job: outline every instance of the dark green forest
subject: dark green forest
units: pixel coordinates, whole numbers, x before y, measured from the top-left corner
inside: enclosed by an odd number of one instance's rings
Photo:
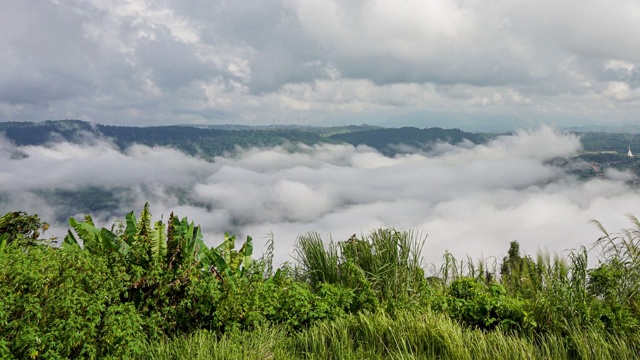
[[[109,138],[122,150],[134,144],[140,144],[150,146],[166,146],[175,148],[191,155],[196,155],[209,159],[233,151],[238,147],[246,148],[253,147],[271,147],[288,143],[301,143],[311,145],[327,141],[317,134],[295,130],[224,130],[183,126],[136,127],[125,126],[115,126],[92,124],[77,120],[61,120],[36,123],[0,123],[0,132],[4,132],[6,137],[17,145],[41,145],[49,142],[62,140],[79,143],[87,140],[88,136],[99,136]]]
[[[0,123],[0,130],[7,138],[17,145],[41,145],[49,142],[64,140],[72,142],[86,142],[88,136],[99,136],[109,138],[122,150],[134,144],[141,144],[149,146],[166,146],[173,147],[192,155],[198,155],[208,159],[231,152],[238,147],[244,148],[257,147],[271,147],[288,143],[299,143],[310,145],[325,143],[349,143],[355,145],[368,145],[387,155],[393,156],[399,152],[393,145],[402,144],[409,145],[419,149],[426,149],[435,142],[458,143],[466,139],[474,143],[484,142],[484,136],[465,132],[458,129],[445,129],[437,128],[423,129],[411,128],[373,129],[369,125],[329,128],[316,128],[305,131],[300,127],[274,127],[231,130],[207,127],[181,126],[136,127],[99,125],[77,120],[59,120],[36,123],[27,122],[21,123],[14,122]]]
[[[420,129],[412,127],[405,127],[401,128],[379,129],[344,133],[332,135],[331,139],[352,144],[353,145],[366,145],[376,149],[385,155],[392,156],[402,152],[398,147],[389,146],[401,144],[409,146],[416,150],[430,150],[431,146],[436,143],[442,143],[457,144],[466,140],[474,144],[479,144],[485,142],[486,138],[482,135],[467,132],[457,129],[446,129],[438,128]]]

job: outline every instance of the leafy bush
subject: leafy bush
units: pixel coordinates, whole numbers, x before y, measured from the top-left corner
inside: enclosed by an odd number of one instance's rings
[[[30,215],[23,212],[19,211],[17,212],[10,212],[4,215],[0,220],[0,254],[8,244],[16,242],[23,246],[26,245],[44,245],[46,242],[40,239],[41,233],[43,234],[49,227],[48,223],[41,221],[38,215]]]
[[[506,290],[502,285],[495,283],[488,285],[475,278],[463,278],[456,279],[450,286],[448,293],[448,312],[451,317],[470,326],[482,329],[493,329],[499,326],[504,329],[510,328],[519,329],[529,329],[536,325],[535,321],[529,318],[524,308],[524,301],[512,298],[507,295]]]
[[[120,302],[125,282],[122,275],[112,271],[105,261],[85,253],[67,253],[54,248],[33,247],[26,251],[16,246],[8,246],[0,262],[0,298],[2,302],[0,317],[0,335],[13,355],[20,358],[52,358],[93,357],[122,354],[136,351],[147,338],[142,329],[143,319],[130,307],[123,306]]]

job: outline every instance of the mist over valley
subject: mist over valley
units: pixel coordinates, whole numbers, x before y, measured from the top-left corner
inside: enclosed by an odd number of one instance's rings
[[[83,122],[46,122],[31,125],[65,127],[70,131],[49,132],[38,141],[7,130],[0,143],[1,183],[0,210],[4,212],[20,210],[36,214],[53,225],[48,235],[64,238],[68,217],[81,218],[89,212],[98,225],[107,227],[130,211],[138,212],[147,201],[155,218],[166,217],[172,212],[201,224],[208,246],[219,242],[225,232],[255,237],[258,254],[263,249],[268,233],[275,239],[275,262],[289,261],[296,237],[314,230],[328,239],[345,240],[354,234],[365,235],[377,228],[413,229],[428,237],[423,256],[426,263],[439,263],[444,252],[476,258],[503,255],[512,240],[519,241],[524,251],[531,253],[542,250],[558,253],[594,242],[602,234],[588,221],[595,218],[614,231],[627,225],[625,214],[634,213],[640,197],[634,182],[637,177],[629,170],[604,169],[600,176],[578,176],[575,171],[591,171],[592,166],[575,156],[585,153],[579,135],[560,132],[548,127],[500,135],[466,133],[456,129],[374,129],[365,129],[339,134],[342,139],[296,130],[234,130],[215,133],[216,138],[204,138],[205,129],[197,129],[203,138],[185,143],[179,132],[191,132],[190,128],[166,128],[165,138],[153,135],[160,132],[151,128],[120,129],[123,133],[148,135],[125,140],[121,137],[110,137]],[[245,140],[228,143],[219,153],[211,153],[217,138]],[[211,143],[208,154],[201,145]],[[572,159],[570,165],[557,159]]]

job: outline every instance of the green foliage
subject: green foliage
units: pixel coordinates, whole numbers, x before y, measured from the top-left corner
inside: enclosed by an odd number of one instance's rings
[[[409,311],[399,313],[392,317],[384,313],[362,313],[351,315],[329,322],[322,322],[296,334],[289,343],[282,341],[282,346],[273,348],[289,351],[289,358],[328,359],[475,359],[635,359],[640,349],[640,336],[636,333],[629,333],[622,335],[613,335],[600,330],[580,331],[573,330],[566,335],[554,334],[530,335],[525,334],[515,335],[507,331],[487,331],[461,326],[443,314],[427,311],[419,313]]]
[[[147,203],[137,218],[132,211],[109,229],[97,227],[89,214],[81,221],[69,219],[69,232],[59,249],[25,242],[44,226],[37,217],[15,212],[3,217],[4,233],[0,232],[4,248],[0,261],[0,356],[20,358],[106,358],[110,357],[181,358],[208,354],[214,358],[456,358],[635,358],[640,351],[640,312],[638,308],[640,222],[631,216],[634,227],[614,236],[607,233],[595,243],[602,250],[597,267],[588,270],[588,250],[582,247],[561,258],[539,253],[535,258],[521,254],[518,242],[512,242],[499,267],[487,265],[486,261],[457,260],[448,252],[437,276],[425,277],[420,256],[425,239],[414,233],[381,228],[364,237],[325,244],[319,235],[312,232],[298,238],[295,269],[286,264],[272,272],[273,237],[267,245],[267,254],[253,262],[253,242],[250,236],[238,249],[235,236],[227,234],[219,246],[206,247],[199,225],[171,214],[167,222],[153,220]]]
[[[168,259],[166,266],[170,269],[179,268],[186,265],[198,266],[203,269],[213,264],[207,260],[207,247],[204,243],[200,226],[196,226],[193,222],[189,222],[187,218],[180,219],[172,213],[169,219],[169,224],[167,230],[167,253]]]
[[[296,359],[283,345],[289,341],[289,335],[286,330],[275,327],[261,327],[247,331],[233,331],[222,334],[205,330],[161,341],[148,343],[142,356],[133,357],[134,359],[149,360],[172,359],[214,360],[254,360],[277,359]]]
[[[3,249],[9,244],[16,242],[21,245],[32,246],[45,244],[44,240],[40,240],[41,230],[43,234],[49,227],[49,224],[41,221],[38,215],[29,215],[24,212],[19,211],[17,212],[9,212],[0,218],[0,253],[2,253]]]
[[[475,278],[463,278],[456,279],[450,286],[449,291],[448,306],[447,310],[451,317],[470,326],[486,330],[495,328],[499,326],[503,329],[528,330],[533,328],[537,325],[535,321],[529,317],[525,310],[526,302],[522,300],[508,296],[506,289],[502,285],[495,283],[488,285]]]
[[[18,358],[64,358],[118,356],[139,351],[147,336],[142,330],[143,318],[132,308],[120,303],[124,283],[123,274],[113,271],[105,261],[83,252],[66,252],[51,248],[32,248],[26,252],[15,246],[7,247],[7,254],[0,263],[0,335],[12,355]]]
[[[248,236],[247,239],[240,250],[235,250],[235,235],[232,236],[225,232],[225,240],[219,247],[210,249],[208,253],[211,264],[215,265],[215,270],[219,277],[223,275],[227,277],[237,276],[241,276],[251,267],[253,250],[252,238]]]
[[[634,224],[632,228],[623,230],[618,234],[609,234],[599,222],[594,221],[595,225],[600,229],[603,235],[595,244],[600,250],[602,257],[599,266],[588,271],[588,280],[586,288],[589,294],[599,300],[596,314],[605,325],[607,329],[618,332],[640,329],[640,303],[638,299],[640,295],[640,222],[635,216],[629,215],[629,219]]]
[[[520,252],[519,243],[516,241],[511,241],[507,256],[503,258],[500,268],[500,272],[502,283],[512,291],[522,294],[524,294],[532,290],[532,287],[536,287],[540,282],[539,272],[537,270],[535,262],[528,256],[523,257]]]
[[[214,317],[212,312],[220,306],[216,302],[217,297],[224,298],[221,294],[223,278],[219,275],[243,277],[251,263],[252,245],[250,237],[238,252],[234,250],[235,237],[227,235],[221,247],[209,249],[204,243],[200,228],[186,218],[180,219],[172,213],[166,225],[161,221],[154,222],[147,203],[137,219],[133,212],[126,215],[124,226],[108,228],[97,228],[88,214],[82,223],[72,218],[68,221],[71,227],[61,249],[68,253],[84,252],[106,260],[111,268],[122,273],[125,280],[122,300],[133,305],[137,312],[145,318],[144,329],[151,338],[199,327],[210,327]],[[235,282],[229,281],[224,284],[233,287]]]

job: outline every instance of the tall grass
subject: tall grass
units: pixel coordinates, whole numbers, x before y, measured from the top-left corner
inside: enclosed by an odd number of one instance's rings
[[[151,342],[147,344],[142,356],[137,359],[154,360],[167,359],[218,360],[242,360],[287,359],[290,353],[285,345],[288,337],[284,330],[274,327],[263,327],[247,332],[236,331],[222,335],[207,331],[200,331],[187,335],[164,340],[157,342]]]
[[[594,246],[599,247],[601,255],[605,263],[612,267],[620,269],[618,278],[615,285],[618,289],[619,301],[636,306],[640,306],[637,299],[640,297],[640,220],[632,215],[627,215],[634,227],[623,230],[617,234],[609,234],[599,221],[591,221],[602,231],[603,235],[598,240]]]
[[[378,229],[366,237],[358,238],[354,235],[348,240],[337,243],[331,241],[325,244],[319,234],[312,232],[298,238],[295,251],[300,277],[314,285],[324,282],[335,284],[340,283],[347,286],[353,285],[353,278],[349,271],[354,265],[362,272],[374,291],[380,296],[380,300],[396,299],[399,297],[416,295],[424,281],[421,252],[427,238],[421,234],[410,231],[397,231],[393,229]]]
[[[300,267],[299,274],[303,274],[302,278],[314,285],[324,282],[334,284],[339,281],[339,254],[337,245],[332,241],[325,247],[324,243],[320,235],[315,232],[310,232],[305,235],[298,237],[294,253]]]
[[[144,358],[151,359],[341,359],[528,359],[637,359],[640,354],[640,334],[616,336],[597,330],[574,330],[565,335],[553,334],[518,336],[500,331],[488,332],[466,328],[442,314],[427,311],[422,313],[412,312],[402,312],[392,318],[384,313],[360,313],[328,322],[322,322],[293,334],[289,334],[280,327],[261,328],[250,332],[236,332],[220,336],[207,331],[202,331],[186,336],[148,344]]]

